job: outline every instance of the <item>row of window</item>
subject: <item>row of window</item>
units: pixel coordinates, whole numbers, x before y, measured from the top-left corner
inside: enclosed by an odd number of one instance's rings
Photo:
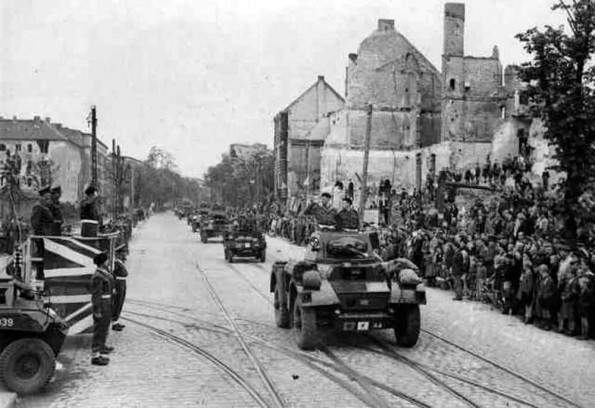
[[[27,152],[32,153],[33,149],[33,145],[31,144],[27,144]],[[17,152],[22,151],[22,145],[20,144],[16,144],[15,147],[15,149]],[[0,144],[0,151],[5,151],[7,150],[7,146],[4,144]]]

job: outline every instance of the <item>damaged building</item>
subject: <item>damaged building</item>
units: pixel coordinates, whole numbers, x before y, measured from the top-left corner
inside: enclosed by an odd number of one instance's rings
[[[489,158],[492,162],[519,153],[519,141],[526,141],[530,133],[531,121],[524,103],[523,86],[518,80],[513,67],[504,69],[500,61],[498,48],[494,47],[487,57],[465,56],[465,5],[461,3],[446,3],[444,10],[444,38],[441,72],[436,68],[409,40],[395,28],[394,20],[380,19],[375,30],[361,42],[357,52],[348,55],[345,83],[345,102],[343,108],[327,110],[328,132],[325,137],[320,137],[320,189],[330,192],[338,181],[346,185],[353,183],[356,193],[360,184],[364,156],[368,106],[372,105],[368,177],[368,185],[373,188],[388,179],[393,187],[410,189],[421,186],[427,174],[446,168],[461,170],[483,163]],[[278,183],[283,183],[283,165],[303,171],[306,166],[297,164],[301,157],[288,155],[285,162],[279,161]],[[283,134],[283,120],[278,120],[283,111],[275,120],[275,147],[281,145],[279,134]],[[308,176],[302,173],[302,179]]]

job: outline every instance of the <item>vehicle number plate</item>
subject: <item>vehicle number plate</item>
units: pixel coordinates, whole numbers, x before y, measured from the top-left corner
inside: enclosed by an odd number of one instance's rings
[[[251,244],[249,243],[247,243],[245,244],[247,248],[250,248],[251,246]]]
[[[357,330],[360,331],[365,331],[369,329],[369,322],[367,321],[357,322]]]
[[[12,318],[1,318],[0,321],[0,326],[3,327],[12,327],[14,324],[14,322]]]

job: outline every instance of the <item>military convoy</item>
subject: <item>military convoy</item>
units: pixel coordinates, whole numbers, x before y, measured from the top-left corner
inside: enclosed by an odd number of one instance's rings
[[[319,331],[326,328],[350,332],[358,332],[380,329],[394,329],[397,344],[404,347],[413,347],[418,341],[420,330],[420,304],[426,304],[425,290],[416,272],[416,266],[405,258],[383,263],[374,253],[368,236],[355,232],[339,232],[332,230],[321,230],[311,236],[303,261],[275,262],[270,278],[270,290],[274,295],[275,320],[278,327],[292,329],[299,348],[307,350],[315,348],[319,341]]]

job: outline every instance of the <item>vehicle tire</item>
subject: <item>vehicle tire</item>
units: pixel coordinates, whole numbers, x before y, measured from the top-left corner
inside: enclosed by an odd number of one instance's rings
[[[294,336],[298,347],[303,350],[313,350],[318,344],[317,339],[316,314],[315,310],[311,308],[304,308],[301,304],[301,300],[296,299],[294,303],[292,323]]]
[[[265,263],[266,261],[266,249],[262,249],[259,256],[259,260],[261,263]]]
[[[276,284],[274,295],[274,302],[275,316],[275,320],[277,327],[284,328],[289,328],[291,327],[290,323],[290,319],[289,310],[286,304],[281,305],[279,299],[280,301],[280,290],[279,283]]]
[[[204,244],[206,244],[208,240],[207,236],[205,235],[207,234],[201,234],[201,242]]]
[[[396,325],[394,329],[397,345],[408,348],[414,347],[418,340],[420,333],[420,312],[419,305],[402,305],[397,308],[396,314]]]
[[[47,343],[40,339],[34,338],[23,338],[10,343],[4,350],[0,356],[0,378],[8,388],[20,395],[25,395],[34,393],[40,390],[47,384],[54,374],[55,368],[55,355],[52,349]]]

